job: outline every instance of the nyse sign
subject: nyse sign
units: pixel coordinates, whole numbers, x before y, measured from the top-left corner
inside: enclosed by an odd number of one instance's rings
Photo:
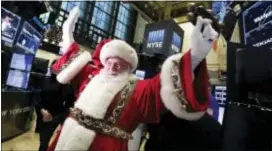
[[[226,103],[226,86],[215,86],[215,93],[214,91],[215,95],[214,93],[215,98],[217,101],[219,106],[221,106],[225,107]]]
[[[162,43],[164,42],[155,42],[153,43],[149,43],[147,44],[147,48],[162,48]]]
[[[155,30],[157,31],[153,31],[149,32],[148,37],[147,44],[147,48],[162,48],[163,44],[165,30]]]

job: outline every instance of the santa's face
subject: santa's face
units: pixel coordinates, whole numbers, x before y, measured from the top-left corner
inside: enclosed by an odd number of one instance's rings
[[[123,73],[128,71],[130,67],[128,63],[122,59],[118,57],[111,57],[106,60],[105,68],[105,72],[106,71],[108,75],[115,76],[116,76]]]

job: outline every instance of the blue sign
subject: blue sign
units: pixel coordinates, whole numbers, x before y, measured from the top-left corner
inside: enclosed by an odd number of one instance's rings
[[[229,10],[231,10],[230,7],[230,6],[233,2],[233,0],[229,0],[231,1],[213,1],[212,4],[212,12],[215,17],[219,20],[219,23],[223,23],[224,21],[224,19]]]
[[[226,98],[226,86],[215,86],[215,89],[214,96],[217,101],[219,106],[221,106],[225,107],[227,99]]]
[[[181,45],[181,38],[178,34],[174,32],[173,35],[172,39],[172,43],[171,47],[176,53],[180,52],[181,47],[180,49]]]
[[[47,30],[52,27],[51,26],[50,24],[44,25],[35,15],[32,19],[40,28],[46,31]]]
[[[243,20],[242,21],[243,27],[244,43],[247,45],[252,45],[256,47],[266,46],[270,47],[272,44],[272,37],[270,33],[271,33],[272,29],[272,3],[267,1],[263,1],[261,2],[257,2],[244,11],[242,15]]]
[[[162,48],[162,46],[164,38],[165,30],[155,30],[157,31],[152,31],[148,33],[147,48]]]

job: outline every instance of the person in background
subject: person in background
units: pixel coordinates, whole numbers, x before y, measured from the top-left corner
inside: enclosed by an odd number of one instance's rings
[[[157,150],[180,150],[184,151],[191,150],[220,150],[221,142],[221,126],[218,120],[218,105],[212,93],[211,88],[210,90],[211,100],[210,105],[205,114],[199,120],[195,121],[191,121],[180,119],[176,117],[170,112],[166,112],[162,117],[160,123],[156,124],[148,124],[148,128],[149,138],[144,142],[146,142],[144,147],[146,151]]]
[[[63,85],[57,82],[56,77],[56,75],[52,73],[50,77],[44,80],[42,87],[41,93],[36,102],[35,107],[37,115],[36,128],[36,133],[37,131],[40,135],[40,142],[39,151],[45,151],[48,147],[51,138],[55,130],[58,126],[60,124],[62,124],[69,113],[69,108],[74,106],[73,105],[75,98],[74,93],[71,86],[69,85]],[[54,60],[52,64],[55,62]]]

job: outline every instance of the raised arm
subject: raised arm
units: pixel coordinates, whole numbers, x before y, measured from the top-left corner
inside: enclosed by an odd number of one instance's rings
[[[63,38],[62,36],[63,41],[59,44],[62,48],[64,55],[60,57],[56,63],[52,66],[52,71],[56,73],[57,73],[57,79],[60,83],[65,84],[69,83],[86,65],[91,59],[91,55],[89,52],[80,50],[80,49],[79,45],[75,43],[73,35],[74,28],[80,13],[78,7],[74,7],[70,13],[67,20],[65,21],[62,29],[63,31]]]
[[[163,63],[161,73],[154,78],[141,81],[139,81],[136,87],[138,92],[135,98],[141,115],[141,122],[155,122],[159,121],[160,114],[166,109],[170,111],[179,118],[187,120],[198,120],[205,112],[209,104],[208,75],[205,58],[212,46],[212,42],[218,35],[211,26],[211,21],[198,17],[197,24],[193,32],[192,39],[193,42],[190,50],[184,54],[177,54],[170,57]],[[204,32],[201,34],[201,28],[204,24]]]

